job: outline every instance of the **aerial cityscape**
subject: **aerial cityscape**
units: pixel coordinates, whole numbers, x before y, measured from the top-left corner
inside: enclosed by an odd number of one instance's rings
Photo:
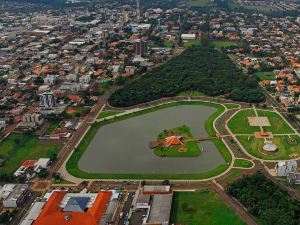
[[[0,225],[232,225],[300,225],[300,0],[9,0],[0,0]]]

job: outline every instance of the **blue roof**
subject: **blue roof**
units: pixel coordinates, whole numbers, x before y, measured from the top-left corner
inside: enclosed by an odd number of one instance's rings
[[[87,207],[87,203],[89,202],[90,198],[88,197],[71,197],[68,201],[63,211],[76,212],[84,212]]]

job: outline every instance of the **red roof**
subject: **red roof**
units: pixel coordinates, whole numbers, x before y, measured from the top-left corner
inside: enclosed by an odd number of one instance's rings
[[[28,167],[26,168],[34,167],[36,162],[36,160],[25,160],[22,164],[21,166]]]
[[[85,212],[64,212],[59,206],[66,193],[67,192],[62,191],[58,192],[54,192],[51,196],[48,201],[45,205],[37,219],[32,225],[98,225],[100,220],[101,220],[102,216],[105,212],[106,208],[111,196],[111,192],[99,192],[97,197],[92,207]],[[68,219],[65,219],[67,215]]]
[[[183,143],[179,140],[180,139],[175,136],[171,136],[166,138],[165,139],[165,143],[167,146],[174,145],[180,145]]]

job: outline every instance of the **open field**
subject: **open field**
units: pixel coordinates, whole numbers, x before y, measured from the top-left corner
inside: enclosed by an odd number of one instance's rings
[[[254,132],[258,132],[260,131],[259,127],[252,127],[250,126],[248,121],[248,117],[255,117],[255,112],[251,109],[247,109],[239,112],[228,122],[228,126],[231,131],[235,134],[253,134]]]
[[[192,96],[204,96],[205,94],[201,92],[197,91],[184,91],[186,92],[182,92],[177,95],[180,96],[186,96],[186,97],[190,96],[194,97]]]
[[[223,48],[234,46],[238,46],[239,44],[240,43],[236,41],[222,40],[218,40],[216,41],[210,41],[209,44],[211,46],[220,48],[225,47]]]
[[[58,153],[62,145],[58,144],[40,144],[38,138],[34,136],[30,135],[24,135],[13,133],[4,140],[4,141],[0,143],[0,158],[4,158],[5,162],[4,166],[1,169],[0,173],[11,173],[19,167],[24,160],[33,159],[38,159],[42,157],[51,157],[54,153]]]
[[[278,150],[275,152],[271,153],[263,152],[262,149],[264,143],[264,139],[257,139],[253,137],[247,138],[249,137],[242,136],[236,137],[239,141],[250,154],[259,158],[269,160],[278,160],[291,159],[300,156],[300,137],[296,136],[292,136],[292,138],[296,140],[297,144],[295,145],[289,144],[287,140],[288,136],[281,136],[270,139],[272,142],[278,146]]]
[[[116,115],[123,112],[119,111],[116,111],[106,110],[104,111],[103,111],[98,115],[98,119],[100,119],[111,116]]]
[[[239,108],[241,106],[239,104],[229,103],[225,104],[224,104],[228,110],[229,109]]]
[[[199,225],[197,224],[206,225],[221,225],[219,224],[228,225],[243,225],[245,224],[235,213],[232,209],[228,207],[218,195],[218,194],[212,191],[207,191],[203,192],[175,192],[173,198],[171,221],[172,224],[180,224]]]
[[[246,168],[250,168],[254,165],[253,164],[251,161],[242,159],[236,159],[234,163],[234,167]]]
[[[236,134],[254,134],[254,132],[259,132],[261,128],[254,126],[250,126],[248,121],[248,117],[255,117],[255,113],[253,109],[246,109],[239,112],[229,121],[228,126],[233,133]],[[268,111],[262,110],[257,110],[258,116],[261,117],[268,117],[271,126],[265,126],[262,128],[266,131],[271,132],[274,134],[293,134],[294,132],[290,126],[284,121],[280,115],[275,112]]]
[[[218,115],[224,111],[224,108],[220,105],[211,103],[199,102],[175,102],[171,103],[158,106],[141,111],[107,120],[93,125],[67,163],[67,169],[72,175],[83,178],[90,179],[94,178],[97,179],[138,179],[203,179],[208,178],[216,175],[221,173],[227,169],[229,165],[221,165],[214,169],[210,171],[199,174],[109,174],[89,173],[81,171],[78,166],[78,163],[85,151],[96,134],[99,128],[105,125],[140,115],[156,111],[160,109],[176,106],[183,105],[199,105],[214,106],[217,110],[214,114],[209,117],[205,124],[205,128],[207,132],[210,136],[215,136],[216,134],[212,126],[213,121],[215,120]],[[230,153],[221,140],[215,140],[214,143],[228,164],[232,161]]]
[[[254,74],[261,80],[275,80],[275,74],[272,72],[258,72]]]
[[[212,5],[211,1],[209,0],[189,0],[187,4],[188,6],[195,7],[207,7]]]
[[[196,45],[202,45],[201,40],[188,40],[183,42],[183,46],[186,48]]]

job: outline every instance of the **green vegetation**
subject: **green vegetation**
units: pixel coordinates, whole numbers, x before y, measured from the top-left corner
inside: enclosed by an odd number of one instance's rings
[[[269,121],[271,125],[270,127],[264,127],[264,130],[267,131],[271,132],[274,134],[293,134],[294,132],[290,125],[286,123],[278,113],[274,112],[261,110],[257,110],[258,116],[263,117],[268,117]]]
[[[0,175],[5,174],[11,174],[25,160],[34,159],[38,159],[42,157],[52,157],[52,155],[57,154],[62,146],[61,144],[41,144],[36,136],[28,135],[23,135],[14,133],[9,135],[5,140],[0,143],[0,158],[5,160],[4,166],[0,169]]]
[[[132,117],[159,110],[164,108],[173,107],[181,105],[204,105],[217,108],[217,110],[214,114],[210,116],[206,122],[205,126],[207,133],[211,136],[217,135],[213,128],[213,121],[224,111],[224,107],[218,104],[196,101],[179,101],[177,102],[169,103],[157,106],[140,111],[129,114],[124,115],[107,120],[106,119],[100,122],[93,124],[91,128],[72,155],[68,161],[66,165],[68,172],[74,176],[79,177],[86,179],[204,179],[212,177],[217,175],[223,172],[228,169],[228,163],[230,163],[232,159],[230,153],[226,147],[221,140],[215,140],[214,142],[217,147],[224,158],[227,164],[222,165],[210,171],[204,173],[198,174],[108,174],[88,173],[81,171],[78,167],[78,161],[82,156],[97,132],[102,126],[119,121],[127,119]]]
[[[194,46],[201,46],[202,44],[201,40],[187,40],[183,42],[183,46],[186,48]]]
[[[228,126],[233,133],[236,134],[254,134],[254,132],[259,132],[261,128],[250,126],[250,125],[248,121],[248,117],[256,117],[255,113],[253,109],[246,109],[239,112],[229,121]],[[286,123],[278,113],[270,111],[261,110],[257,110],[257,113],[259,117],[268,117],[271,126],[262,126],[265,131],[271,132],[274,134],[293,134],[294,132],[290,126]]]
[[[122,111],[118,111],[104,110],[106,111],[103,111],[98,115],[98,119],[100,119],[111,116],[116,115],[120,113],[122,113]]]
[[[257,127],[252,127],[250,126],[248,121],[248,117],[255,117],[255,113],[253,109],[247,109],[239,111],[228,123],[228,126],[231,131],[235,134],[252,134],[255,132],[259,132],[261,128]]]
[[[187,5],[193,7],[207,7],[212,5],[211,1],[209,0],[188,0],[188,1]]]
[[[227,55],[213,48],[198,46],[194,46],[187,49],[181,54],[174,57],[159,67],[152,70],[146,73],[138,79],[125,85],[121,88],[115,91],[109,98],[109,103],[114,106],[121,107],[130,106],[159,99],[163,97],[177,96],[179,92],[188,91],[200,91],[209,96],[217,96],[225,94],[230,98],[237,101],[258,102],[264,100],[264,96],[262,92],[258,87],[257,81],[254,77],[248,76],[244,76],[241,71]]]
[[[222,40],[218,40],[216,41],[210,41],[209,44],[211,46],[219,48],[226,48],[234,46],[239,46],[239,43],[235,41]]]
[[[260,139],[252,137],[249,138],[244,136],[238,136],[237,138],[239,141],[250,154],[254,156],[262,159],[271,160],[277,160],[292,159],[300,156],[300,147],[297,143],[297,145],[291,144],[288,141],[288,137],[286,136],[277,136],[271,139],[272,143],[277,145],[278,146],[278,150],[276,152],[272,152],[268,153],[264,151],[263,152],[264,139]],[[299,144],[300,138],[300,137],[296,136],[292,136],[292,138],[296,139]]]
[[[276,78],[274,73],[272,72],[256,72],[255,75],[261,80],[275,80]]]
[[[55,121],[53,122],[47,127],[46,132],[47,133],[49,134],[59,126],[60,122],[61,121]]]
[[[205,95],[201,92],[197,91],[183,91],[185,92],[181,92],[177,95],[179,96],[183,96],[187,97],[191,96],[192,97],[199,96],[203,96]]]
[[[238,108],[241,106],[239,104],[229,103],[224,105],[227,107],[225,108],[229,109],[233,109]]]
[[[175,192],[173,198],[171,220],[171,224],[186,224],[195,225],[199,224],[204,225],[218,225],[222,224],[231,225],[244,225],[244,224],[231,208],[228,207],[223,200],[219,197],[217,193],[212,191],[205,191],[201,192]]]
[[[53,180],[53,184],[72,184],[72,182],[70,182],[61,178],[56,178]]]
[[[245,159],[236,159],[234,162],[234,167],[247,168],[251,168],[253,166],[253,162],[250,161]]]
[[[193,137],[189,127],[185,125],[184,125],[172,129],[163,131],[159,134],[157,139],[160,143],[160,146],[156,148],[154,152],[156,156],[163,157],[196,157],[200,155],[201,151],[198,146],[196,141],[193,141]],[[182,138],[182,145],[177,145],[165,146],[164,139],[170,136],[181,136]]]
[[[227,189],[228,193],[242,203],[248,210],[253,216],[257,218],[259,224],[268,225],[293,225],[300,224],[300,202],[292,198],[289,194],[274,183],[266,178],[263,174],[257,173],[251,176],[246,176],[242,178],[237,180],[228,186]]]

